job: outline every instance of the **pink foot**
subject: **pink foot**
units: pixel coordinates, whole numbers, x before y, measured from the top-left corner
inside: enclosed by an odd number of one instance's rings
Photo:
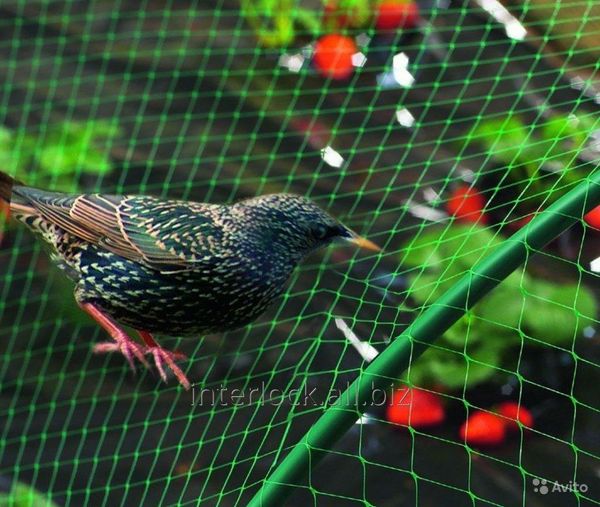
[[[146,344],[145,348],[130,338],[113,320],[94,304],[90,303],[80,303],[80,307],[87,313],[110,334],[115,342],[105,342],[97,344],[93,349],[95,353],[104,353],[117,351],[123,354],[134,372],[135,366],[134,358],[139,360],[147,369],[151,367],[145,358],[145,354],[151,354],[162,379],[166,382],[167,378],[165,370],[165,364],[171,369],[182,386],[187,390],[191,389],[191,384],[181,369],[176,365],[175,361],[187,359],[185,355],[177,352],[171,352],[164,349],[157,343],[148,331],[137,331]]]
[[[123,336],[119,336],[114,342],[104,342],[96,344],[93,349],[93,352],[99,354],[113,352],[119,352],[123,354],[128,362],[132,370],[135,372],[135,365],[134,358],[136,358],[147,368],[151,367],[144,356],[144,351],[142,347],[127,336],[127,335]]]
[[[79,306],[87,313],[107,331],[115,342],[105,342],[97,344],[93,349],[95,353],[105,353],[117,351],[123,354],[128,362],[132,370],[135,371],[135,367],[134,358],[136,358],[149,369],[149,365],[144,356],[144,351],[143,347],[130,338],[114,321],[93,304],[89,303],[84,303]]]
[[[152,355],[160,376],[165,383],[167,382],[167,378],[164,367],[165,364],[171,369],[181,385],[187,390],[191,389],[191,384],[182,370],[176,365],[175,360],[183,359],[186,357],[181,354],[168,351],[159,347],[151,347],[147,349],[147,353]]]
[[[187,390],[191,389],[191,384],[182,370],[177,365],[175,361],[188,359],[184,354],[177,352],[173,352],[163,349],[154,339],[151,334],[146,331],[137,331],[147,345],[146,354],[151,354],[153,358],[160,376],[165,383],[167,382],[167,376],[165,370],[165,365],[168,366],[177,378],[180,384]]]

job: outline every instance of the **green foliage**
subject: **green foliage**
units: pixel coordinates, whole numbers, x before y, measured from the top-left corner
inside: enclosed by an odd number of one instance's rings
[[[14,482],[11,491],[8,493],[0,493],[0,507],[57,507],[57,505],[45,496],[26,484],[18,482]]]
[[[291,43],[295,37],[294,24],[294,16],[291,16],[294,10],[294,2],[289,0],[262,0],[258,2],[251,0],[241,0],[241,12],[248,22],[253,28],[258,39],[264,46],[269,47],[285,46]]]
[[[510,352],[515,352],[521,345],[532,346],[551,344],[568,348],[585,327],[592,324],[597,312],[597,305],[594,297],[588,289],[578,284],[559,284],[533,277],[522,268],[514,272],[487,297],[476,305],[440,339],[437,346],[431,347],[411,366],[410,381],[417,384],[440,383],[450,388],[471,387],[498,374]],[[432,229],[420,235],[407,246],[407,252],[402,261],[404,266],[416,268],[409,276],[409,296],[420,307],[427,306],[438,298],[479,261],[491,253],[503,240],[490,230],[474,225],[453,225],[443,229]]]
[[[292,43],[300,33],[309,33],[313,38],[332,30],[339,31],[339,27],[324,15],[324,7],[328,6],[334,9],[338,15],[344,18],[349,28],[354,28],[365,26],[370,20],[376,4],[375,0],[325,0],[322,7],[315,9],[301,7],[294,0],[241,0],[241,12],[253,29],[260,43],[268,48],[279,47],[284,47]]]
[[[590,167],[582,164],[581,153],[586,148],[594,132],[600,128],[599,120],[583,115],[568,114],[570,115],[555,115],[529,127],[518,115],[510,115],[502,118],[485,120],[478,123],[467,136],[464,144],[481,153],[482,146],[496,162],[507,169],[507,180],[504,184],[513,183],[520,197],[520,201],[529,203],[529,207],[534,208],[551,203],[565,193],[571,184],[577,183],[589,173]],[[596,151],[593,163],[597,165],[600,155]]]
[[[525,322],[527,326],[527,335],[543,343],[549,343],[561,346],[568,346],[575,337],[587,326],[593,324],[593,319],[596,315],[597,308],[595,299],[592,293],[580,285],[572,284],[555,284],[541,279],[529,279],[525,286],[526,294],[524,301],[524,315],[530,316]]]
[[[477,124],[473,129],[469,135],[469,142],[476,141],[482,144],[500,161],[506,165],[511,167],[519,162],[526,164],[531,164],[535,167],[535,162],[537,159],[537,153],[533,157],[532,146],[528,141],[530,131],[518,117],[514,116],[508,116],[504,118],[485,120]]]
[[[119,134],[119,129],[111,123],[104,121],[89,121],[85,122],[66,121],[49,126],[42,135],[20,134],[0,125],[0,163],[2,168],[17,178],[25,181],[29,184],[65,191],[77,191],[76,177],[82,173],[101,175],[112,171],[112,163],[106,145]]]

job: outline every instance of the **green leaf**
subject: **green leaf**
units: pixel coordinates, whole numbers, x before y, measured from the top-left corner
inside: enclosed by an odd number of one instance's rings
[[[451,326],[443,336],[443,340],[449,345],[458,350],[463,350],[469,333],[470,318],[466,315]],[[478,334],[476,332],[470,335],[478,339]]]
[[[523,324],[529,336],[544,343],[550,343],[556,345],[569,346],[585,327],[593,324],[597,314],[597,305],[593,294],[586,288],[581,285],[562,285],[554,284],[541,280],[532,280],[528,283],[523,316]]]
[[[481,346],[471,347],[467,354],[461,351],[446,350],[438,348],[430,348],[418,359],[410,367],[408,380],[416,385],[422,386],[440,383],[451,389],[458,389],[465,386],[469,388],[491,379],[498,374],[504,347],[500,346]]]
[[[403,265],[418,267],[427,271],[431,274],[444,274],[444,278],[450,278],[456,275],[463,274],[483,258],[489,254],[502,243],[502,239],[488,229],[475,225],[455,224],[444,229],[432,228],[421,234],[414,240],[408,244],[401,260]]]
[[[484,345],[483,342],[478,346],[469,350],[467,354],[468,369],[465,373],[465,384],[470,387],[493,378],[500,373],[499,368],[502,361],[503,354],[507,347],[502,341],[496,337],[493,343]]]
[[[47,175],[54,176],[58,176],[75,172],[75,164],[73,163],[72,154],[69,154],[63,146],[56,144],[44,146],[39,150],[37,156],[38,162],[41,168]]]
[[[514,330],[518,329],[523,308],[523,301],[522,294],[519,288],[509,283],[502,283],[478,304],[474,307],[473,312],[477,317],[481,318],[484,322],[497,324],[498,326]]]
[[[14,138],[13,133],[11,130],[4,126],[0,125],[0,147],[4,148],[12,146],[14,142]]]
[[[478,124],[472,131],[469,136],[469,141],[475,140],[482,144],[497,158],[506,164],[510,164],[519,159],[522,158],[521,153],[530,134],[529,130],[519,118],[515,116],[509,115],[503,118],[484,121]]]
[[[66,176],[72,177],[79,172],[94,174],[104,174],[112,170],[112,163],[106,149],[102,149],[98,146],[118,134],[119,130],[112,123],[103,121],[77,122],[70,121],[55,125],[49,128],[43,139],[34,141],[30,147],[40,170],[42,180],[54,179]]]
[[[81,162],[81,167],[84,172],[98,174],[106,174],[112,170],[112,163],[104,154],[95,150],[88,150],[84,152]]]
[[[0,493],[0,507],[57,507],[57,505],[48,498],[26,484],[18,482],[13,482],[12,490],[8,493]]]
[[[408,295],[419,304],[432,303],[438,295],[442,294],[443,290],[440,286],[439,280],[437,275],[429,274],[425,272],[420,272],[420,273],[408,276],[409,284]]]
[[[19,155],[15,147],[15,141],[13,133],[10,129],[0,125],[0,167],[4,171],[14,176],[20,169],[20,162]]]
[[[480,382],[492,379],[499,367],[514,355],[506,352],[521,345],[524,334],[547,343],[568,344],[588,325],[593,324],[597,311],[594,295],[582,285],[560,284],[534,278],[519,268],[509,276],[451,327],[440,339],[438,348],[430,348],[411,367],[410,380],[423,385],[439,382],[450,388],[461,387],[466,383],[470,387]],[[479,261],[497,247],[503,241],[491,232],[476,226],[454,224],[443,229],[433,228],[421,234],[406,246],[402,265],[416,268],[406,276],[409,281],[408,296],[420,306],[430,305]],[[530,340],[526,344],[536,344]]]
[[[569,161],[583,148],[590,135],[596,127],[596,122],[585,116],[578,116],[572,114],[568,115],[558,115],[548,120],[540,126],[544,139],[555,144],[550,151],[550,155],[565,157]]]

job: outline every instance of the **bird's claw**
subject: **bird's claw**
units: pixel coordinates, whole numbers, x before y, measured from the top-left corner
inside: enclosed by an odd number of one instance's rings
[[[93,349],[94,352],[99,354],[113,352],[120,352],[125,357],[134,373],[135,371],[135,365],[134,358],[138,360],[148,369],[150,365],[144,356],[144,348],[125,335],[120,335],[112,342],[104,342],[96,344]]]
[[[177,365],[175,361],[188,359],[184,354],[177,352],[172,352],[164,349],[158,346],[149,346],[146,350],[146,354],[152,355],[161,379],[166,383],[167,381],[167,376],[165,370],[165,364],[171,369],[181,385],[187,390],[191,389],[191,384],[182,370]]]
[[[93,303],[80,303],[81,308],[93,318],[108,332],[114,341],[96,344],[93,349],[95,353],[119,352],[124,355],[131,368],[135,372],[134,358],[139,360],[148,370],[150,366],[144,354],[152,355],[158,371],[163,381],[168,382],[165,370],[165,364],[171,369],[182,386],[187,390],[191,389],[191,384],[181,369],[176,365],[175,361],[187,359],[184,354],[177,352],[171,352],[162,348],[148,331],[142,330],[137,331],[145,343],[145,347],[132,340],[115,322]]]

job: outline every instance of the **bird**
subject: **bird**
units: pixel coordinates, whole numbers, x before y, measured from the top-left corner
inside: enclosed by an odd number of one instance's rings
[[[331,243],[345,241],[374,252],[382,250],[375,243],[357,234],[311,200],[301,195],[277,193],[248,198],[229,204],[220,204],[162,199],[147,195],[71,194],[43,190],[23,184],[0,170],[0,207],[39,236],[49,246],[51,258],[74,283],[74,296],[78,305],[107,332],[112,340],[96,344],[92,350],[97,353],[120,352],[135,372],[135,359],[150,369],[146,356],[151,357],[162,380],[167,382],[167,367],[186,390],[192,385],[176,362],[187,359],[183,354],[164,349],[155,339],[154,335],[179,336],[197,336],[228,331],[248,325],[261,315],[283,291],[294,269],[308,254]],[[142,342],[132,339],[122,326],[135,330]]]

